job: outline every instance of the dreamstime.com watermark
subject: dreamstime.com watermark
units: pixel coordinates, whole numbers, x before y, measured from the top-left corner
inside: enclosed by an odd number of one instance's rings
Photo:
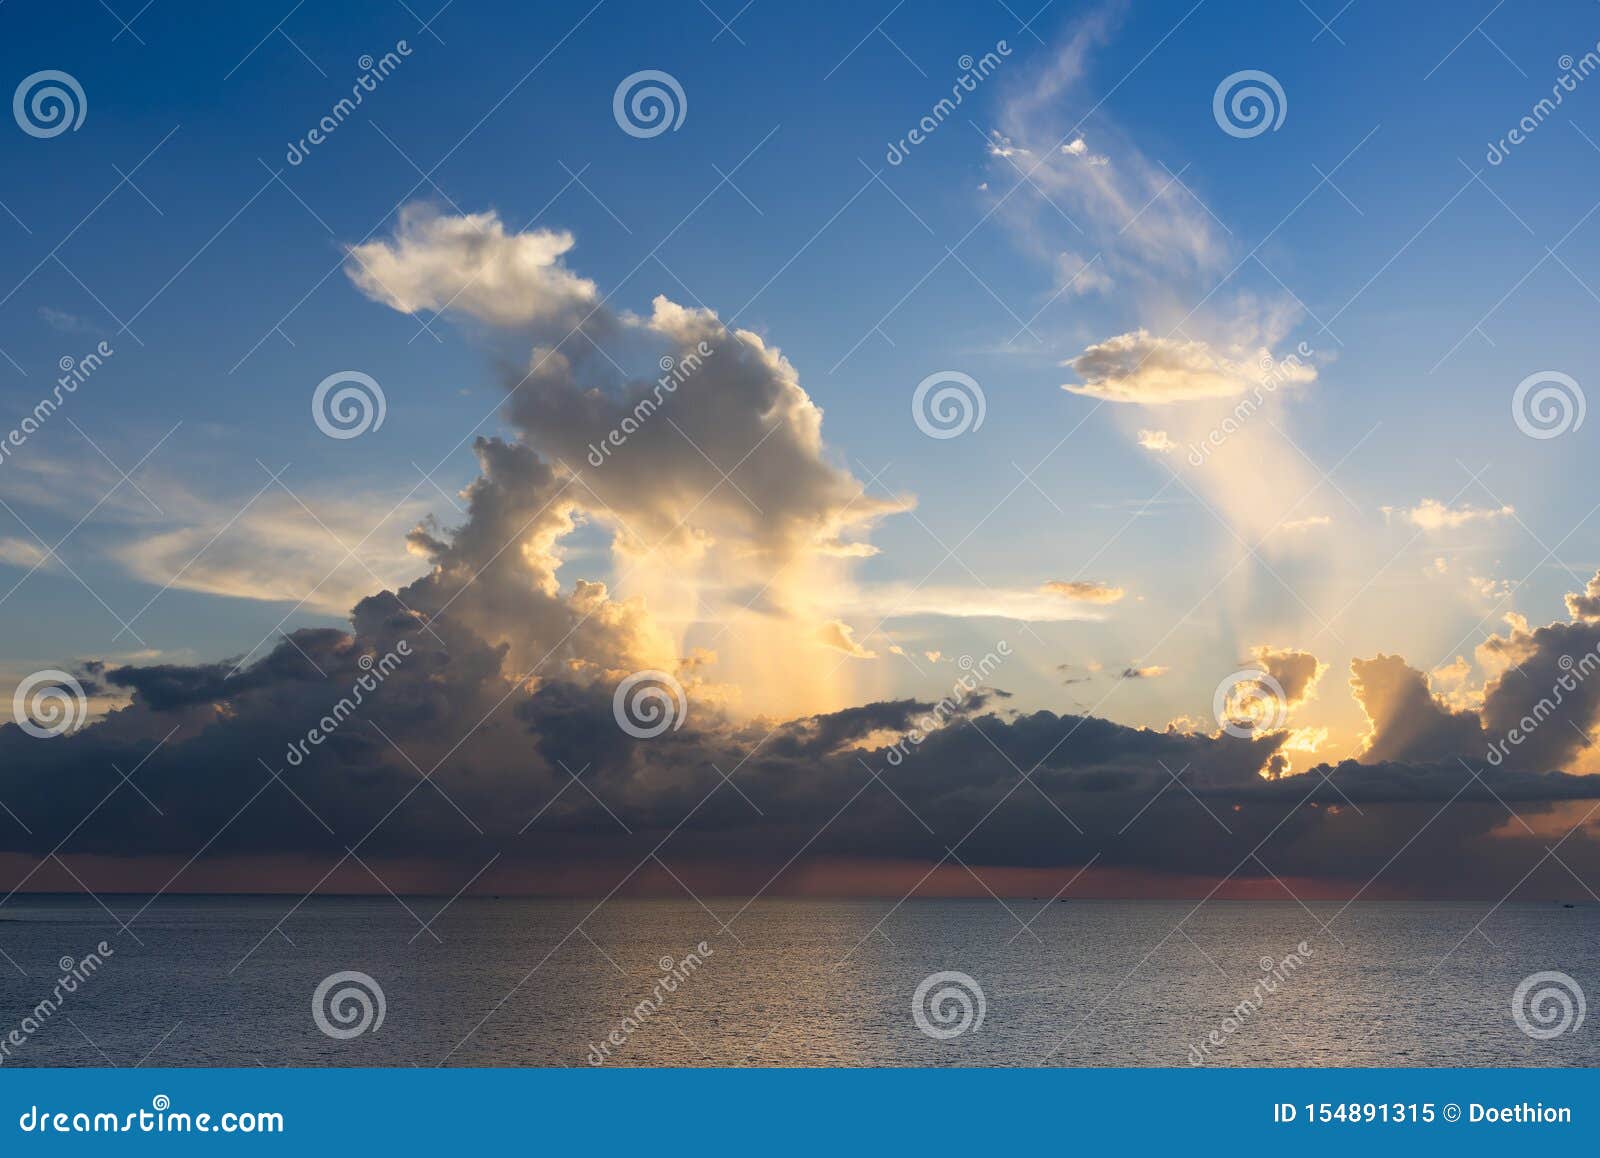
[[[1551,970],[1534,973],[1523,979],[1514,990],[1510,1003],[1513,1022],[1524,1034],[1536,1040],[1550,1040],[1569,1032],[1576,1033],[1582,1026],[1586,1013],[1585,995],[1577,980],[1564,972]]]
[[[12,1059],[13,1051],[20,1049],[67,1003],[67,999],[97,974],[108,958],[114,956],[114,951],[106,941],[100,941],[94,950],[77,960],[64,955],[58,963],[61,974],[50,994],[37,1003],[27,1015],[0,1042],[0,1064]]]
[[[366,695],[376,691],[413,651],[408,640],[399,640],[392,651],[375,660],[371,654],[362,655],[356,662],[366,672],[352,684],[349,694],[343,697],[307,733],[303,739],[293,742],[287,747],[286,760],[292,766],[300,766],[310,753],[310,748],[322,745],[365,701]]]
[[[1497,166],[1505,161],[1513,148],[1523,143],[1563,102],[1565,95],[1574,92],[1582,81],[1600,68],[1600,42],[1595,47],[1576,60],[1569,54],[1561,56],[1557,63],[1562,72],[1551,87],[1551,96],[1538,100],[1511,130],[1498,140],[1489,142],[1484,159],[1492,166]]]
[[[1564,673],[1553,684],[1549,693],[1541,698],[1503,737],[1489,745],[1486,758],[1490,764],[1497,767],[1502,764],[1512,749],[1521,745],[1565,702],[1565,693],[1576,692],[1580,684],[1600,668],[1600,646],[1593,650],[1583,653],[1576,662],[1569,654],[1560,656],[1557,663]]]
[[[82,85],[69,73],[51,69],[33,73],[22,80],[14,91],[13,114],[18,127],[30,136],[41,139],[49,139],[68,131],[75,131],[81,127],[87,117],[87,100]]]
[[[965,673],[955,681],[950,694],[942,698],[926,713],[917,719],[911,730],[888,749],[885,758],[890,765],[899,766],[912,748],[918,746],[961,711],[969,699],[1004,661],[1012,655],[1012,649],[1008,641],[1001,639],[993,649],[977,661],[968,655],[961,656],[957,663]]]
[[[968,1032],[979,1032],[985,1019],[987,1008],[986,996],[980,984],[972,977],[964,972],[948,970],[931,974],[919,983],[912,995],[912,1019],[917,1029],[935,1040],[949,1040]]]
[[[662,976],[656,980],[649,995],[624,1016],[598,1046],[591,1042],[587,1060],[593,1066],[603,1066],[614,1051],[623,1047],[636,1032],[661,1012],[669,997],[692,978],[715,951],[703,940],[685,956],[675,961],[669,954],[661,957],[658,963]]]
[[[322,1033],[337,1040],[348,1040],[381,1029],[386,1013],[386,997],[380,984],[369,974],[353,969],[333,973],[323,979],[314,990],[311,1000],[313,1022]]]
[[[1261,378],[1253,389],[1235,405],[1230,415],[1198,442],[1189,445],[1188,462],[1197,468],[1204,464],[1212,452],[1241,430],[1265,403],[1267,398],[1287,382],[1304,381],[1307,373],[1305,360],[1312,357],[1314,350],[1307,342],[1301,341],[1294,352],[1278,359],[1264,353],[1260,361]]]
[[[17,426],[0,438],[0,465],[4,462],[61,407],[67,396],[73,395],[114,353],[113,347],[102,339],[91,352],[75,359],[65,355],[57,362],[61,373],[49,395],[39,400]]]
[[[986,80],[1012,52],[1007,41],[1003,39],[996,42],[995,48],[976,60],[969,54],[962,55],[957,62],[961,72],[951,87],[951,96],[940,98],[903,138],[889,143],[885,156],[887,163],[896,167],[905,161],[912,149],[927,140],[963,102],[966,96],[975,92],[982,81]]]
[[[375,92],[381,83],[388,78],[413,51],[405,39],[397,40],[393,49],[375,60],[370,54],[361,56],[357,63],[362,72],[351,86],[351,97],[340,98],[305,136],[289,143],[285,156],[287,164],[298,167],[307,158],[313,148],[323,143],[352,115],[368,94]]]
[[[986,396],[980,384],[967,373],[951,370],[942,370],[926,376],[914,390],[911,401],[911,411],[916,427],[928,437],[941,440],[950,439],[981,428],[986,414]]]
[[[1201,1066],[1261,1011],[1269,997],[1274,996],[1314,953],[1306,941],[1300,941],[1292,951],[1279,960],[1264,956],[1260,961],[1262,975],[1254,984],[1249,994],[1224,1017],[1219,1028],[1211,1030],[1202,1043],[1190,1043],[1187,1057],[1191,1066]]]
[[[705,359],[710,357],[716,350],[702,339],[694,350],[680,358],[664,354],[658,364],[663,373],[657,380],[650,396],[642,398],[628,415],[597,444],[591,442],[588,447],[587,461],[598,469],[606,462],[614,449],[622,447],[662,405],[665,396],[674,394],[679,387],[699,370]]]
[[[652,739],[670,730],[675,731],[681,728],[687,717],[688,705],[687,695],[681,683],[670,673],[654,669],[646,669],[629,675],[619,682],[613,697],[613,715],[619,727],[627,734],[637,739]]]
[[[172,1111],[170,1096],[158,1094],[152,1098],[150,1108],[121,1113],[102,1111],[56,1111],[32,1105],[18,1117],[18,1129],[25,1133],[285,1133],[284,1114],[274,1111],[228,1111],[220,1113]]]

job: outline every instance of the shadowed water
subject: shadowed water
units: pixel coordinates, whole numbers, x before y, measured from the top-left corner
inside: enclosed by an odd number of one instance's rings
[[[825,901],[736,899],[606,902],[519,899],[357,898],[207,897],[107,898],[14,897],[0,912],[0,1040],[53,993],[65,957],[79,962],[105,940],[113,954],[5,1058],[8,1065],[588,1065],[602,1044],[607,1065],[1187,1065],[1215,1030],[1206,1065],[1600,1065],[1600,1028],[1590,1019],[1549,1041],[1531,1038],[1512,1020],[1512,993],[1527,975],[1558,969],[1600,995],[1600,906],[1477,902],[1337,904],[1006,900]],[[371,975],[385,994],[382,1026],[342,1041],[319,1030],[311,997],[325,976],[348,969]],[[982,992],[982,1023],[946,1040],[932,1038],[913,1021],[912,997],[922,979],[944,970],[968,974]],[[958,1003],[941,1002],[927,1020],[934,1029],[960,1024]],[[677,977],[653,1009],[638,1010],[663,977],[662,958]],[[1264,958],[1279,976],[1273,993],[1257,990]]]

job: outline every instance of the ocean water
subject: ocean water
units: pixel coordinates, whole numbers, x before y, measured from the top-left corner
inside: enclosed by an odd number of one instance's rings
[[[1036,1066],[1248,1066],[1600,1065],[1600,1023],[1578,1018],[1579,994],[1600,998],[1600,905],[1452,903],[1318,903],[977,900],[848,901],[740,899],[592,901],[422,898],[162,897],[17,897],[0,909],[0,1041],[18,1029],[4,1065],[225,1065]],[[353,970],[383,993],[381,1025],[353,1000],[313,1002],[325,977]],[[35,1007],[104,940],[111,953],[42,1020]],[[1534,1030],[1566,1029],[1545,1040],[1526,1033],[1513,1015],[1513,998],[1525,978],[1554,970],[1573,980],[1531,983],[1523,1019]],[[965,976],[927,982],[920,1026],[913,1000],[924,980],[941,973]]]

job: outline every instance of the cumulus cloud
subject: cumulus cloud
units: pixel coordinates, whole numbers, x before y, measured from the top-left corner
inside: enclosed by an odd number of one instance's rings
[[[1139,429],[1137,439],[1139,446],[1158,453],[1169,453],[1176,448],[1176,444],[1165,430]]]
[[[1583,622],[1600,622],[1600,571],[1587,582],[1583,593],[1569,593],[1564,597],[1570,617]]]
[[[1310,653],[1290,648],[1279,648],[1268,645],[1260,645],[1250,650],[1251,659],[1276,681],[1283,691],[1286,708],[1298,706],[1312,696],[1320,679],[1329,665],[1320,662]]]
[[[1262,389],[1269,380],[1274,386],[1302,384],[1316,380],[1316,368],[1299,360],[1277,362],[1265,346],[1252,350],[1237,348],[1221,351],[1202,341],[1158,337],[1141,328],[1092,345],[1067,363],[1083,381],[1064,385],[1062,389],[1108,401],[1152,405],[1236,396]]]
[[[1123,599],[1126,593],[1123,588],[1096,581],[1076,580],[1069,581],[1053,580],[1043,584],[1043,590],[1070,600],[1095,604],[1113,604]]]
[[[854,638],[853,628],[841,621],[833,621],[823,625],[818,634],[818,638],[827,646],[855,658],[870,659],[877,658],[877,653],[864,646]]]
[[[1453,529],[1473,523],[1494,521],[1512,515],[1515,509],[1510,506],[1495,508],[1474,507],[1468,503],[1452,507],[1436,499],[1426,498],[1413,507],[1382,507],[1385,517],[1398,518],[1426,531]]]
[[[598,299],[595,284],[569,271],[562,260],[576,242],[569,232],[541,229],[509,234],[495,211],[459,216],[440,215],[433,207],[418,204],[402,208],[393,240],[377,240],[349,247],[345,272],[364,294],[403,313],[454,310],[500,327],[549,320],[571,323]]]

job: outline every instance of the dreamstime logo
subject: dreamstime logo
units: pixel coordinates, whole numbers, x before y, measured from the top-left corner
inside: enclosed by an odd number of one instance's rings
[[[363,54],[357,62],[361,72],[350,89],[351,97],[341,97],[304,137],[289,143],[285,158],[291,166],[298,166],[306,160],[313,148],[323,143],[346,121],[363,102],[366,95],[375,92],[379,85],[392,74],[413,51],[405,39],[396,42],[395,49],[375,60],[370,54]]]
[[[21,1048],[52,1017],[67,1003],[67,998],[92,979],[106,963],[106,959],[114,956],[114,951],[106,941],[100,941],[94,950],[77,959],[65,954],[57,961],[60,975],[52,990],[23,1017],[19,1025],[0,1039],[0,1064],[11,1059],[12,1051]]]
[[[78,681],[71,674],[55,669],[48,669],[31,674],[19,683],[13,695],[13,717],[19,727],[31,737],[47,739],[63,735],[81,726],[87,714],[87,696]]]
[[[1570,655],[1562,654],[1556,662],[1562,673],[1552,685],[1549,693],[1541,698],[1498,740],[1491,743],[1487,751],[1487,761],[1494,766],[1499,767],[1509,755],[1512,748],[1519,746],[1532,736],[1566,701],[1566,693],[1576,693],[1581,683],[1600,668],[1600,646],[1583,653],[1576,662]]]
[[[1002,663],[1013,654],[1008,641],[1001,639],[993,649],[976,661],[969,655],[963,655],[956,662],[964,674],[953,683],[951,693],[943,697],[925,714],[918,718],[907,733],[887,749],[885,758],[890,765],[898,767],[915,747],[920,746],[932,733],[969,708],[972,698]]]
[[[986,412],[986,397],[982,388],[970,375],[958,371],[946,370],[936,372],[924,378],[915,389],[911,402],[912,417],[919,430],[930,438],[949,439],[981,428]]]
[[[1530,375],[1519,383],[1512,396],[1511,409],[1515,424],[1523,434],[1536,439],[1550,439],[1580,428],[1586,414],[1586,398],[1581,386],[1569,375],[1559,371],[1543,370]]]
[[[686,719],[688,706],[685,690],[676,678],[665,672],[651,669],[633,673],[620,682],[614,694],[613,711],[616,721],[623,731],[634,738],[650,740],[670,730],[677,731]]]
[[[1258,669],[1244,669],[1233,673],[1223,679],[1214,691],[1213,710],[1218,723],[1227,734],[1246,739],[1280,728],[1286,720],[1288,709],[1288,698],[1281,684],[1268,672]]]
[[[1216,88],[1213,99],[1213,114],[1218,127],[1231,136],[1243,139],[1252,138],[1269,130],[1276,131],[1285,121],[1287,110],[1287,99],[1282,87],[1275,77],[1261,70],[1248,69],[1229,74]]]
[[[1512,1018],[1519,1029],[1528,1036],[1537,1040],[1549,1040],[1568,1032],[1576,1032],[1582,1025],[1586,1011],[1585,996],[1579,983],[1568,974],[1558,971],[1541,971],[1526,977],[1518,984],[1511,998]]]
[[[715,951],[703,940],[679,960],[669,955],[664,955],[657,961],[661,974],[648,995],[624,1016],[599,1044],[591,1043],[587,1059],[592,1066],[604,1065],[615,1051],[623,1047],[640,1028],[661,1012],[669,997],[689,982]]]
[[[587,461],[596,468],[603,466],[614,448],[620,448],[662,406],[665,396],[674,394],[679,387],[699,370],[704,360],[712,355],[716,349],[702,339],[695,348],[680,358],[663,354],[658,363],[662,373],[649,395],[642,397],[629,413],[597,444],[589,443]]]
[[[919,983],[912,996],[912,1018],[918,1029],[936,1040],[948,1040],[968,1032],[980,1030],[986,1014],[986,997],[979,983],[969,975],[958,971],[941,971],[928,976]]]
[[[1274,997],[1314,953],[1307,941],[1300,941],[1292,951],[1278,959],[1264,954],[1259,961],[1261,974],[1245,997],[1224,1016],[1218,1029],[1210,1030],[1200,1043],[1189,1043],[1187,1058],[1191,1066],[1200,1066],[1228,1044],[1229,1040],[1262,1011],[1270,997]]]
[[[319,430],[330,438],[343,440],[357,437],[371,430],[380,429],[386,415],[386,397],[380,385],[371,376],[358,371],[348,370],[334,373],[323,379],[314,392],[311,405],[312,415]]]
[[[1003,39],[998,41],[994,50],[975,60],[971,54],[962,54],[957,63],[962,72],[950,89],[951,97],[941,97],[907,134],[897,142],[890,142],[885,155],[886,160],[892,167],[903,163],[913,148],[927,140],[964,101],[965,96],[975,92],[979,84],[993,73],[1011,52],[1008,42]]]
[[[353,1039],[370,1030],[375,1033],[381,1028],[386,1013],[386,1000],[382,989],[376,980],[366,973],[351,970],[332,973],[317,986],[312,997],[312,1016],[317,1027],[327,1036],[341,1040]]]
[[[31,411],[24,415],[17,427],[0,436],[0,463],[4,462],[15,450],[20,448],[64,403],[67,397],[74,394],[115,352],[109,343],[102,340],[88,353],[76,359],[69,355],[62,356],[57,364],[62,373],[49,394],[39,399]]]
[[[85,122],[87,111],[86,96],[79,82],[70,74],[57,70],[44,70],[29,75],[18,86],[14,93],[13,110],[16,123],[28,135],[42,139],[52,138],[70,130],[75,131]]]
[[[669,130],[676,131],[685,121],[687,104],[684,90],[674,76],[658,70],[641,70],[623,79],[614,91],[613,112],[617,125],[631,136],[642,139],[652,138]]]

